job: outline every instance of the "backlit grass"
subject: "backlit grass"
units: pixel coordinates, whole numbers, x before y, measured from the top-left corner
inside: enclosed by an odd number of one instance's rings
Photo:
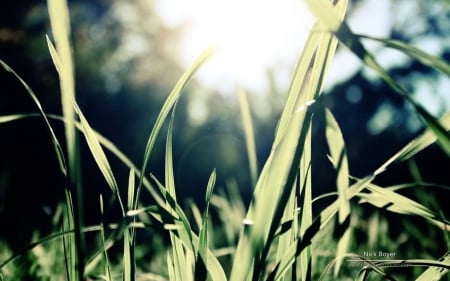
[[[7,245],[0,244],[0,280],[17,280],[30,276],[44,280],[294,280],[396,280],[400,266],[411,266],[404,275],[419,280],[445,280],[450,264],[448,236],[449,222],[441,212],[405,195],[402,190],[416,188],[416,184],[381,187],[374,180],[394,163],[407,161],[437,141],[444,154],[450,155],[450,114],[439,119],[432,116],[376,62],[376,58],[367,51],[361,42],[363,38],[380,41],[449,74],[449,65],[444,61],[400,42],[354,34],[344,22],[347,1],[306,0],[317,21],[298,60],[270,152],[261,171],[257,171],[256,149],[249,104],[243,92],[240,102],[252,181],[254,188],[251,203],[245,207],[235,186],[230,184],[225,191],[215,191],[216,171],[213,166],[204,190],[205,206],[201,211],[193,202],[187,210],[177,196],[178,184],[174,176],[172,141],[177,102],[196,71],[215,53],[207,48],[184,73],[169,94],[148,137],[141,166],[134,164],[116,147],[93,129],[76,102],[74,74],[67,3],[63,0],[49,0],[48,4],[53,38],[47,37],[50,52],[59,75],[63,116],[47,114],[30,88],[8,65],[1,61],[2,67],[16,76],[27,90],[40,113],[0,116],[0,123],[14,122],[24,118],[40,118],[44,120],[60,164],[60,172],[67,177],[66,199],[54,217],[55,233],[46,237],[36,237],[34,242],[15,253],[9,251]],[[345,142],[339,125],[331,112],[321,102],[322,87],[339,41],[345,45],[413,107],[424,123],[427,129],[365,178],[354,178],[349,170]],[[86,142],[96,164],[117,201],[122,218],[115,222],[88,226],[83,223],[83,188],[79,170],[82,163],[78,144],[81,140]],[[404,232],[393,238],[386,228],[393,215],[407,222],[413,217],[423,220],[437,239],[447,240],[439,250],[442,257],[420,257],[413,259],[396,256],[397,247],[410,235]],[[336,172],[336,192],[312,199],[311,133],[312,119],[320,112],[324,112],[330,160]],[[154,258],[148,269],[140,266],[140,253],[146,248],[136,238],[146,231],[168,241],[158,248],[150,242]],[[166,136],[164,178],[160,180],[148,170],[159,134]],[[119,187],[105,150],[120,159],[129,173],[128,185]],[[52,126],[55,121],[64,122],[66,147],[64,152]],[[96,249],[86,249],[85,236],[89,233],[97,237]],[[317,214],[313,213],[313,205],[324,198],[331,202]],[[154,199],[154,205],[142,205],[140,198],[145,191]],[[409,224],[409,231],[421,234],[419,227]],[[99,198],[98,208],[103,214],[103,199]],[[371,214],[362,214],[370,204]],[[379,261],[381,253],[391,258]],[[119,254],[111,248],[121,245]],[[49,267],[49,259],[56,256],[62,257],[53,260]],[[161,132],[167,122],[167,132]],[[372,251],[378,260],[371,257]]]

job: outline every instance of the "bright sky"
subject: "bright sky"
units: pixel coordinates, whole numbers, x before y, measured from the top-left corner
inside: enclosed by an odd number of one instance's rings
[[[206,86],[217,87],[224,92],[235,91],[236,84],[254,91],[267,91],[267,71],[269,67],[277,69],[289,78],[290,73],[285,71],[285,68],[291,68],[299,54],[313,21],[302,1],[294,0],[193,0],[189,1],[177,0],[158,0],[157,9],[165,22],[172,26],[182,26],[186,28],[179,55],[184,65],[188,65],[207,46],[212,45],[218,47],[218,53],[200,72],[198,76]]]
[[[271,68],[278,87],[282,89],[287,88],[292,71],[313,21],[313,19],[302,0],[192,0],[188,1],[180,0],[157,0],[156,8],[165,23],[174,27],[184,27],[186,31],[179,50],[179,55],[182,62],[186,67],[208,45],[218,46],[220,50],[216,57],[201,70],[198,76],[206,86],[218,88],[222,93],[235,92],[236,84],[253,92],[263,93],[268,90],[267,68]],[[349,22],[355,31],[382,37],[388,35],[390,26],[389,17],[390,9],[389,0],[366,0],[358,7],[354,17],[349,18]],[[359,60],[348,52],[339,53],[329,75],[328,85],[344,80],[358,70],[360,66]]]

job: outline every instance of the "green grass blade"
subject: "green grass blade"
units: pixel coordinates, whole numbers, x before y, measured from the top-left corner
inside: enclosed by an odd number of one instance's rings
[[[6,71],[11,73],[15,76],[25,89],[30,96],[37,107],[39,111],[40,115],[43,119],[49,131],[54,150],[58,161],[60,171],[65,175],[67,175],[67,170],[65,158],[60,144],[57,138],[45,112],[44,111],[42,106],[34,92],[29,86],[10,66],[0,59],[0,64]],[[5,116],[2,118],[0,118],[0,123],[12,121],[26,117],[22,114],[16,115]]]
[[[242,117],[242,122],[244,130],[246,142],[247,152],[249,160],[250,174],[252,186],[254,187],[256,184],[258,173],[257,162],[258,164],[257,157],[255,141],[255,137],[254,134],[250,108],[245,92],[241,88],[239,95],[239,99],[240,109]]]
[[[100,234],[102,247],[104,263],[105,263],[105,272],[106,280],[110,281],[114,280],[112,278],[111,268],[107,251],[107,248],[105,247],[106,243],[105,234],[105,230],[103,222],[101,222],[100,227]],[[100,207],[101,215],[103,215],[104,214],[103,199],[101,195],[100,196]]]
[[[36,115],[34,114],[12,114],[10,115],[6,115],[0,116],[0,124],[2,123],[6,123],[16,121],[23,119],[30,118],[28,117],[33,117]]]
[[[163,124],[169,113],[169,112],[176,102],[181,94],[182,91],[187,84],[200,66],[204,64],[207,59],[212,55],[213,51],[212,49],[207,49],[199,55],[199,56],[187,70],[183,74],[180,78],[171,92],[163,105],[148,139],[147,142],[144,154],[144,159],[141,170],[141,174],[137,190],[137,194],[135,204],[135,209],[137,207],[137,203],[139,199],[139,194],[144,180],[144,176],[150,157],[152,151],[158,135]]]
[[[284,212],[282,219],[282,222],[292,222],[291,226],[289,227],[287,231],[280,235],[277,245],[276,250],[276,260],[280,260],[284,255],[289,248],[295,241],[298,234],[298,229],[297,224],[298,226],[297,211],[297,205],[296,201],[297,197],[295,195],[296,190],[292,189],[293,194],[290,195],[286,206]],[[291,274],[295,274],[297,269],[293,266],[291,270]],[[289,280],[289,277],[285,275],[284,280]]]
[[[202,224],[200,229],[198,246],[198,250],[196,259],[195,274],[195,280],[206,280],[207,275],[208,262],[208,258],[207,253],[209,248],[208,233],[209,209],[210,202],[216,180],[216,170],[213,170],[209,178],[206,191],[205,200],[205,209],[203,213],[202,220]]]
[[[337,186],[339,207],[338,224],[339,232],[341,236],[338,241],[336,256],[336,263],[334,269],[335,278],[338,274],[344,258],[347,251],[350,239],[350,203],[347,197],[347,190],[349,186],[349,171],[345,145],[342,133],[337,122],[329,109],[325,111],[326,127],[326,137],[331,156],[330,157],[337,174],[336,184]]]
[[[75,110],[79,117],[85,139],[87,143],[93,157],[102,174],[111,190],[118,200],[121,208],[122,214],[125,215],[125,209],[123,205],[118,186],[112,170],[108,160],[101,146],[96,134],[93,130],[82,112],[76,103],[74,101],[74,105]]]
[[[398,50],[415,59],[426,65],[433,67],[441,71],[450,77],[450,64],[438,57],[431,55],[424,51],[416,47],[410,45],[398,40],[383,38],[379,38],[366,35],[356,34],[354,35],[359,38],[368,39],[379,42],[383,44],[388,47]]]
[[[253,223],[247,226],[248,231],[244,231],[238,244],[230,280],[245,280],[249,278],[258,279],[263,275],[265,270],[262,266],[267,254],[267,250],[279,226],[286,205],[293,193],[294,183],[300,169],[308,169],[308,167],[300,166],[303,153],[311,148],[304,145],[307,137],[311,118],[311,114],[307,109],[319,95],[326,70],[335,51],[333,41],[330,36],[316,33],[312,33],[307,41],[294,73],[287,100],[277,127],[275,138],[270,155],[263,168],[254,191],[254,200],[248,211],[246,221]],[[304,264],[309,263],[307,254]],[[308,222],[304,220],[304,227],[307,227]],[[304,178],[299,180],[304,183]]]
[[[305,149],[302,156],[300,164],[298,186],[297,191],[300,196],[300,207],[301,211],[299,220],[300,224],[297,234],[296,232],[295,234],[300,237],[304,237],[307,230],[312,224],[312,194],[311,169],[311,131],[312,125],[309,123],[307,134],[305,138]],[[299,267],[300,267],[301,280],[311,280],[312,267],[311,269],[312,248],[308,245],[305,250],[300,253]],[[297,269],[293,267],[291,271],[295,274]]]
[[[166,262],[168,270],[168,280],[173,281],[178,281],[175,276],[175,272],[173,259],[172,259],[170,254],[168,252],[167,257],[167,262]]]
[[[190,231],[190,227],[187,221],[184,223],[176,220],[174,230],[178,233],[170,232],[170,237],[172,249],[172,254],[174,274],[175,280],[193,280],[192,261],[191,263],[193,252],[193,247],[189,248],[185,248],[181,240],[191,240],[190,236],[185,234]],[[165,164],[165,182],[166,194],[172,198],[166,203],[168,208],[171,208],[176,201],[175,184],[173,168],[172,136],[173,129],[174,113],[176,105],[176,101],[173,108],[166,139]],[[171,214],[177,214],[177,209],[173,209]],[[192,245],[192,241],[189,241],[188,245]],[[174,203],[169,201],[174,200]]]
[[[70,41],[70,20],[68,6],[66,0],[47,0],[52,33],[55,41],[56,48],[50,49],[51,55],[59,59],[54,61],[59,73],[62,109],[64,117],[66,121],[65,130],[65,134],[67,146],[68,174],[73,203],[73,220],[75,231],[73,242],[76,248],[75,251],[70,251],[71,268],[77,268],[73,271],[72,280],[84,280],[84,259],[86,251],[84,233],[82,232],[83,220],[83,210],[81,178],[81,173],[79,157],[78,141],[75,124],[75,114],[73,106],[75,99],[74,63],[72,57],[72,51]],[[67,202],[67,204],[72,204],[72,202]]]
[[[125,230],[123,242],[124,241],[123,263],[124,273],[123,271],[124,281],[134,281],[135,279],[134,265],[134,260],[132,250],[132,237],[130,231],[130,227]]]
[[[450,252],[447,252],[443,257],[438,260],[438,261],[447,265],[447,268],[443,267],[435,267],[437,266],[430,267],[421,274],[415,281],[436,281],[440,280],[445,276],[448,274],[450,265]]]
[[[171,194],[166,193],[166,198],[172,212],[175,211],[175,217],[177,221],[175,223],[175,229],[170,229],[171,233],[181,242],[183,247],[191,253],[199,252],[196,245],[199,245],[199,239],[193,232],[190,226],[187,218],[183,211],[176,201],[169,195]],[[214,281],[226,281],[227,279],[224,271],[221,265],[217,259],[212,252],[208,250],[206,259],[208,262],[207,268],[210,278]],[[156,182],[161,191],[165,189],[163,185],[154,177],[151,178]],[[193,262],[192,254],[191,256],[188,256],[189,260],[189,264]],[[181,280],[185,280],[186,276]],[[167,222],[173,224],[172,220],[171,222]],[[187,278],[193,278],[188,276]]]
[[[136,276],[136,271],[135,254],[134,256],[135,250],[135,231],[134,227],[130,226],[125,230],[123,239],[124,243],[124,255],[123,259],[124,271],[124,281],[134,281]],[[127,206],[128,212],[132,209],[134,204],[135,186],[135,173],[133,169],[130,169],[128,181],[128,187]],[[135,217],[134,215],[132,222],[136,221]]]
[[[127,205],[128,211],[132,210],[133,204],[134,204],[135,186],[135,175],[136,173],[133,168],[130,168],[130,170],[128,180],[128,186]]]
[[[76,280],[79,273],[79,269],[76,263],[78,255],[78,251],[76,243],[75,234],[72,234],[67,237],[63,237],[63,243],[65,259],[67,271],[67,278],[69,281]],[[65,219],[62,224],[63,232],[69,231],[75,229],[75,219],[71,195],[71,193],[66,188],[65,195],[65,211],[64,215]]]
[[[374,172],[376,175],[381,173],[387,169],[392,163],[408,160],[409,159],[427,147],[434,143],[437,139],[436,134],[432,130],[428,128],[428,129],[411,141],[404,147],[390,158]],[[440,124],[441,123],[445,130],[450,130],[450,113],[446,113],[440,120]]]
[[[443,229],[446,229],[450,231],[450,223],[440,218],[440,216],[423,205],[390,189],[383,188],[373,184],[366,186],[370,193],[359,193],[357,196],[361,198],[360,203],[369,203],[379,208],[385,209],[395,213],[418,216],[428,220]]]

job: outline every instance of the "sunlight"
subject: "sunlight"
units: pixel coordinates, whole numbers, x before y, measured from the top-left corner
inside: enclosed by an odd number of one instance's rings
[[[156,7],[165,24],[183,29],[183,35],[177,54],[184,67],[186,66],[205,48],[212,45],[218,49],[217,55],[197,75],[205,86],[214,88],[223,94],[234,93],[237,86],[245,88],[253,92],[264,93],[268,92],[271,86],[267,74],[268,69],[276,70],[274,79],[277,87],[287,87],[286,83],[289,81],[292,69],[300,52],[313,21],[312,17],[302,1],[296,0],[195,0],[191,1],[173,0],[158,0]]]

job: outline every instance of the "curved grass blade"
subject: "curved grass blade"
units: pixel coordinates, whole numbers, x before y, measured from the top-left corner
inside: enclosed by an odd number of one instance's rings
[[[95,161],[107,183],[113,193],[117,198],[121,208],[122,215],[125,215],[125,209],[120,195],[118,186],[113,172],[106,156],[95,133],[82,112],[75,101],[73,106],[80,119],[80,121],[82,128],[83,134],[93,157]]]
[[[205,200],[205,209],[202,218],[202,224],[200,229],[199,238],[198,251],[196,256],[195,275],[195,280],[206,280],[207,275],[208,255],[207,257],[208,247],[208,231],[209,211],[209,207],[212,195],[216,180],[216,170],[214,169],[209,178],[206,191]]]
[[[436,134],[428,127],[424,132],[415,138],[390,158],[374,172],[376,175],[381,173],[389,167],[393,163],[407,160],[415,155],[435,142],[436,142],[437,138]],[[441,123],[445,130],[450,130],[450,113],[446,113],[440,120],[440,124]]]
[[[448,266],[446,267],[442,266],[440,267],[434,266],[430,267],[421,274],[415,281],[436,281],[441,280],[444,276],[448,274],[450,266],[450,252],[448,252],[437,261],[443,263]]]
[[[347,190],[349,186],[349,171],[347,158],[344,140],[338,124],[330,110],[326,109],[325,113],[326,127],[326,137],[330,153],[330,158],[337,173],[336,185],[337,185],[339,207],[338,222],[339,233],[342,235],[338,241],[336,256],[336,264],[334,268],[334,275],[337,277],[349,244],[351,231],[350,228],[350,203],[347,197]]]
[[[137,190],[137,194],[135,197],[136,200],[134,205],[134,209],[136,209],[139,200],[139,196],[140,192],[144,179],[144,175],[149,162],[152,151],[158,135],[163,124],[168,115],[170,110],[174,105],[180,96],[182,91],[187,84],[195,73],[205,62],[213,54],[213,50],[210,48],[208,48],[199,55],[199,56],[187,70],[183,74],[178,81],[166,100],[161,109],[158,115],[147,142],[144,154],[144,158],[139,179]]]
[[[379,38],[361,34],[353,34],[358,38],[367,39],[379,42],[390,48],[396,49],[417,60],[424,64],[435,68],[441,71],[450,77],[450,65],[446,61],[441,58],[431,55],[424,51],[418,48],[398,40],[391,39],[385,38]]]
[[[190,233],[191,229],[187,221],[184,223],[179,221],[175,221],[175,230],[170,232],[170,237],[172,249],[173,269],[175,280],[193,280],[193,247],[185,248],[181,240],[191,240],[191,237],[186,233]],[[171,208],[176,201],[176,193],[174,176],[173,163],[172,140],[173,125],[174,119],[174,114],[176,106],[176,101],[173,106],[173,107],[167,134],[166,141],[165,164],[165,182],[166,194],[171,196],[175,202],[171,203],[170,200],[167,200],[167,207]],[[177,214],[177,210],[173,209],[171,214],[176,215]],[[192,240],[191,242],[187,245],[192,245]],[[177,233],[173,232],[177,231]]]
[[[249,160],[250,175],[251,179],[252,186],[253,188],[256,184],[258,172],[257,165],[258,161],[257,160],[257,155],[256,151],[255,138],[254,134],[250,108],[245,92],[240,88],[239,95],[239,99],[240,109],[242,117],[242,122],[244,130],[246,142],[247,152]]]
[[[415,215],[426,219],[444,230],[450,231],[450,222],[440,218],[440,216],[423,205],[390,189],[386,189],[370,183],[367,188],[371,193],[359,193],[357,196],[361,198],[360,203],[368,203],[380,208],[386,209],[392,212],[409,215]]]
[[[25,89],[30,96],[37,107],[40,115],[43,119],[49,131],[54,150],[58,161],[60,171],[65,175],[67,175],[67,170],[65,158],[61,146],[47,117],[46,113],[45,113],[41,104],[36,96],[34,92],[31,88],[10,66],[0,59],[0,65],[7,71],[11,73],[15,76]],[[12,121],[26,117],[23,113],[14,115],[5,116],[0,119],[0,123]]]

